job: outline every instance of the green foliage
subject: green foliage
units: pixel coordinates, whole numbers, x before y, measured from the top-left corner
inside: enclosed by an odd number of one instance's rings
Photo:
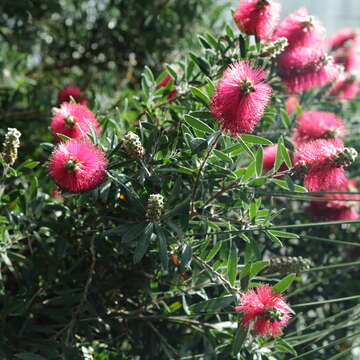
[[[57,34],[50,43],[41,43],[50,54],[49,63],[60,64],[86,39],[104,50],[105,61],[89,64],[89,82],[105,76],[103,81],[112,83],[104,72],[114,59],[113,48],[121,52],[123,48],[107,44],[102,36],[113,18],[118,19],[122,10],[129,16],[124,23],[114,27],[109,35],[114,42],[132,39],[123,59],[138,48],[142,65],[147,63],[141,81],[142,90],[125,90],[121,96],[97,102],[97,116],[101,124],[101,137],[91,136],[107,154],[109,165],[104,183],[89,193],[78,195],[62,193],[63,198],[53,197],[54,185],[48,177],[45,160],[53,149],[47,127],[51,100],[41,80],[22,75],[13,83],[3,85],[2,107],[10,124],[9,111],[14,107],[42,109],[42,120],[24,128],[20,158],[12,169],[4,164],[0,188],[1,324],[0,357],[32,360],[51,359],[80,359],[90,352],[95,360],[116,359],[328,359],[341,353],[348,354],[359,331],[360,314],[357,302],[360,287],[354,279],[359,275],[357,256],[358,222],[313,222],[306,211],[306,202],[316,195],[306,192],[298,179],[279,178],[281,163],[292,166],[289,152],[293,149],[289,137],[295,118],[285,113],[282,88],[274,86],[274,96],[254,134],[235,138],[221,132],[209,109],[210,99],[223,69],[236,60],[247,59],[255,63],[261,62],[269,74],[269,81],[278,81],[274,65],[267,59],[259,59],[261,44],[237,34],[229,25],[217,36],[207,33],[199,37],[200,50],[183,56],[177,63],[179,71],[166,67],[173,78],[164,89],[157,85],[165,76],[152,60],[147,62],[148,53],[160,62],[170,46],[161,35],[169,35],[168,40],[181,36],[189,24],[183,22],[186,14],[193,20],[206,2],[155,2],[168,16],[158,18],[152,13],[160,9],[147,1],[135,2],[119,1],[103,2],[104,8],[86,32],[79,20],[101,4],[95,3],[88,10],[82,2],[71,2],[68,8],[63,2],[51,1],[29,9],[35,24],[30,26],[27,16],[4,35],[8,37],[34,31],[26,35],[33,41],[43,31],[40,25],[54,14],[66,9],[62,16],[72,22],[70,36],[80,29],[73,45],[60,36],[68,25],[54,22],[46,34]],[[240,314],[234,310],[243,291],[265,282],[271,284],[276,291],[282,292],[296,312],[282,338],[257,338],[241,325]],[[264,274],[269,258],[294,255],[312,259],[314,266],[301,274]],[[146,154],[142,159],[130,159],[123,146],[123,137],[129,131],[137,132]],[[321,89],[305,93],[301,97],[301,109],[323,109],[329,102]],[[148,200],[151,194],[162,194],[165,205],[159,221],[149,221],[146,215]],[[7,59],[6,68],[26,74],[25,60],[17,58],[18,52],[32,49],[23,38],[14,51],[14,58]],[[279,150],[273,170],[263,172],[263,148],[277,142]],[[357,99],[352,102],[332,104],[337,114],[353,119],[360,103]],[[2,15],[5,23],[18,16],[20,10],[15,3]],[[47,71],[45,62],[37,71],[39,76]],[[177,96],[169,99],[168,92],[176,88]],[[45,96],[32,95],[33,86]],[[356,173],[358,164],[349,170]]]

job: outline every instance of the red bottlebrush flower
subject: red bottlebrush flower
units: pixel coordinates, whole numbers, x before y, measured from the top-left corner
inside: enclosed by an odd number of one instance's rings
[[[248,61],[240,61],[231,65],[225,70],[212,99],[211,110],[224,131],[228,132],[234,136],[238,135],[243,132],[247,133],[252,132],[255,125],[259,122],[270,99],[271,93],[271,87],[263,81],[267,74],[260,68],[253,69]]]
[[[272,35],[278,23],[279,23],[281,7],[280,3],[276,0],[243,0],[233,15],[235,22],[239,29],[248,35],[256,35],[259,39],[264,40],[269,39]]]
[[[73,139],[88,140],[87,134],[91,133],[90,127],[93,127],[96,133],[99,134],[100,128],[95,116],[86,106],[78,104],[74,104],[65,102],[61,104],[60,108],[56,109],[55,115],[53,117],[51,121],[51,130],[57,141],[61,141],[61,139],[56,135],[57,133],[65,135]]]
[[[87,142],[82,142],[75,139],[59,144],[51,155],[49,162],[49,174],[60,187],[67,191],[75,193],[80,193],[89,191],[95,188],[103,182],[107,165],[107,161],[104,153],[98,149],[95,145]]]
[[[167,73],[165,77],[157,86],[158,88],[165,87],[166,87],[169,82],[174,79],[168,74]],[[169,91],[167,97],[169,100],[175,97],[177,93],[176,89]]]
[[[358,35],[356,31],[354,29],[347,27],[348,28],[344,28],[340,29],[334,34],[330,37],[329,42],[329,46],[332,51],[336,50],[342,47],[353,46],[355,45],[358,40]]]
[[[298,167],[306,169],[304,180],[305,187],[310,191],[321,191],[338,189],[344,186],[347,182],[343,167],[350,165],[357,155],[356,150],[349,148],[345,148],[341,140],[337,139],[320,139],[301,145],[296,153],[295,152],[294,162]]]
[[[307,143],[302,144],[299,148],[294,157],[294,162],[297,163],[301,162],[307,165],[317,165],[323,162],[332,158],[340,152],[344,150],[344,145],[342,141],[338,139],[319,139],[314,141]]]
[[[329,138],[340,137],[344,136],[345,132],[344,125],[342,119],[338,117],[334,114],[329,112],[315,111],[305,111],[297,120],[297,128],[294,132],[293,142],[297,145],[314,140],[321,138]]]
[[[273,144],[264,148],[263,157],[263,169],[266,173],[267,172],[273,169],[275,162],[277,151],[278,146],[277,144]],[[288,170],[287,164],[283,163],[282,163],[278,171],[284,171]]]
[[[312,214],[315,219],[320,220],[334,221],[349,220],[358,220],[358,214],[356,210],[348,207],[333,208],[331,205],[331,202],[321,201],[312,201],[306,209]]]
[[[287,38],[289,43],[287,50],[293,47],[315,47],[324,49],[326,47],[325,34],[325,29],[320,21],[315,17],[310,15],[305,7],[301,7],[285,18],[277,28],[275,32],[274,39],[281,37]]]
[[[328,83],[335,80],[340,74],[341,68],[337,66],[334,66],[332,57],[326,57],[328,56],[318,57],[323,51],[321,50],[306,48],[296,48],[281,55],[278,63],[279,67],[279,74],[289,93],[297,93],[326,85]]]
[[[358,93],[360,89],[360,85],[359,84],[356,80],[354,76],[350,75],[346,75],[344,74],[334,85],[331,89],[329,95],[333,97],[347,99],[351,99],[355,98]]]
[[[77,103],[88,106],[88,99],[82,96],[82,95],[81,91],[79,87],[75,85],[70,85],[58,91],[58,98],[60,103],[64,102],[68,102],[71,100],[71,96]]]
[[[333,165],[328,165],[320,164],[311,167],[306,173],[304,179],[304,184],[305,188],[309,191],[325,191],[338,189],[344,185],[346,181],[346,178],[343,167],[336,167]]]
[[[285,107],[288,114],[291,114],[295,112],[297,107],[300,103],[299,100],[297,96],[289,96],[285,101]]]
[[[282,333],[282,327],[286,326],[290,318],[290,313],[289,308],[282,295],[277,293],[268,285],[260,285],[255,290],[251,289],[241,296],[241,305],[235,307],[235,311],[240,312],[244,315],[241,319],[244,327],[250,327],[251,323],[254,323],[254,332],[258,335],[264,337],[269,336],[276,337]]]
[[[337,50],[332,54],[334,59],[334,64],[339,65],[344,66],[345,72],[350,72],[356,70],[357,70],[358,62],[357,50],[354,46],[354,48],[341,48]]]

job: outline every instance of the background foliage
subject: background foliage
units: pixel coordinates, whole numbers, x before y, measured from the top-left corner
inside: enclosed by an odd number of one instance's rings
[[[283,90],[270,60],[257,57],[262,45],[241,36],[229,26],[214,26],[219,8],[208,9],[208,1],[85,1],[5,2],[1,12],[1,112],[3,133],[9,125],[22,131],[20,158],[14,168],[3,174],[1,185],[1,319],[0,356],[6,359],[178,359],[351,359],[359,332],[359,285],[355,280],[358,276],[358,222],[315,222],[305,210],[313,194],[305,192],[299,181],[288,178],[281,180],[262,173],[262,148],[272,142],[292,150],[287,139],[294,125],[295,114],[289,116],[285,111]],[[109,158],[108,178],[98,189],[83,195],[63,194],[63,200],[51,196],[54,185],[47,177],[46,160],[53,146],[48,127],[52,106],[56,105],[56,90],[74,81],[84,88],[102,126],[99,142]],[[237,139],[221,134],[207,107],[222,70],[233,61],[247,58],[267,68],[275,94],[254,136],[244,135]],[[287,299],[296,313],[281,339],[261,339],[249,336],[240,351],[243,329],[238,324],[239,315],[232,309],[238,302],[237,288],[244,290],[256,282],[267,282],[288,290]],[[333,104],[320,89],[302,94],[298,113],[306,109],[332,110],[346,119],[349,133],[346,144],[359,149],[357,138],[359,100]],[[280,256],[302,256],[312,261],[311,269],[300,274],[265,274],[266,260]],[[123,135],[131,129],[139,135],[146,152],[144,160],[130,160],[122,146]],[[165,200],[165,207],[160,223],[150,223],[145,217],[147,198],[152,193],[161,193]],[[164,66],[174,79],[165,89],[156,85],[165,77]],[[211,31],[195,40],[194,31],[207,26]],[[170,101],[166,96],[176,83],[177,96]],[[204,10],[215,16],[200,24]],[[356,178],[359,164],[348,169],[351,177]],[[165,67],[164,61],[174,58],[178,66]],[[277,162],[288,161],[283,152]]]

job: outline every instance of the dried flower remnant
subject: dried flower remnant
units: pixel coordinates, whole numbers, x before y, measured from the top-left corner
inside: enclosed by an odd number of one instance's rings
[[[159,222],[161,217],[164,206],[164,199],[162,195],[158,194],[151,194],[149,197],[146,212],[146,219],[151,222]]]
[[[3,150],[1,154],[3,159],[4,163],[10,166],[14,165],[15,162],[18,156],[18,149],[20,146],[20,142],[19,140],[21,136],[21,133],[15,128],[8,128],[3,145]]]
[[[288,45],[288,42],[286,38],[282,37],[272,42],[270,42],[264,45],[263,50],[262,48],[261,56],[272,58],[270,59],[276,58],[283,53],[285,49]]]
[[[56,134],[61,134],[73,139],[89,141],[87,134],[91,134],[91,129],[92,127],[96,134],[99,134],[100,130],[99,124],[94,114],[84,105],[76,104],[66,102],[61,104],[60,108],[54,108],[54,115],[51,121],[51,130],[57,141],[61,141],[61,138]]]
[[[260,68],[253,69],[248,61],[240,61],[231,65],[225,70],[212,99],[211,110],[224,131],[229,133],[234,136],[244,133],[252,132],[255,125],[259,122],[270,99],[271,93],[271,87],[262,81],[266,78],[266,73]]]
[[[269,274],[278,273],[282,274],[295,273],[300,273],[309,269],[310,267],[311,261],[300,256],[298,257],[283,256],[283,257],[269,259],[269,265],[260,273],[265,274]]]
[[[138,135],[132,132],[128,132],[124,137],[123,146],[128,155],[132,158],[139,159],[143,158],[145,154],[145,150],[142,144]]]
[[[235,311],[243,313],[241,320],[245,328],[250,328],[253,324],[253,329],[256,334],[263,337],[270,336],[275,337],[282,334],[282,328],[287,325],[290,318],[290,310],[282,295],[277,293],[268,285],[260,285],[255,290],[251,289],[241,296],[240,301],[241,305],[235,307]]]
[[[262,40],[267,40],[272,36],[276,26],[278,25],[280,17],[281,6],[278,0],[242,0],[239,6],[236,10],[233,16],[235,22],[239,29],[248,35],[255,35]]]
[[[61,143],[56,147],[51,156],[49,162],[49,174],[60,187],[65,190],[70,192],[77,193],[87,192],[95,188],[102,183],[105,177],[105,173],[107,166],[107,161],[104,153],[101,151],[94,145],[88,142],[83,142],[76,140],[70,140],[66,142]]]

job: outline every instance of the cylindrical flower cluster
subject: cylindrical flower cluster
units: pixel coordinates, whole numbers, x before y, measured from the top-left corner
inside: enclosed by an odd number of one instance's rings
[[[1,154],[3,159],[4,163],[10,166],[14,165],[15,162],[18,156],[18,149],[20,146],[20,142],[19,140],[21,136],[21,133],[15,128],[8,128],[3,145],[3,150]]]
[[[159,222],[161,218],[162,213],[164,206],[164,199],[162,195],[160,194],[151,194],[148,199],[147,207],[146,212],[146,219],[151,222]]]
[[[132,132],[128,132],[124,137],[123,144],[123,146],[128,155],[132,158],[139,159],[143,158],[145,154],[145,150],[142,144],[138,135]]]

